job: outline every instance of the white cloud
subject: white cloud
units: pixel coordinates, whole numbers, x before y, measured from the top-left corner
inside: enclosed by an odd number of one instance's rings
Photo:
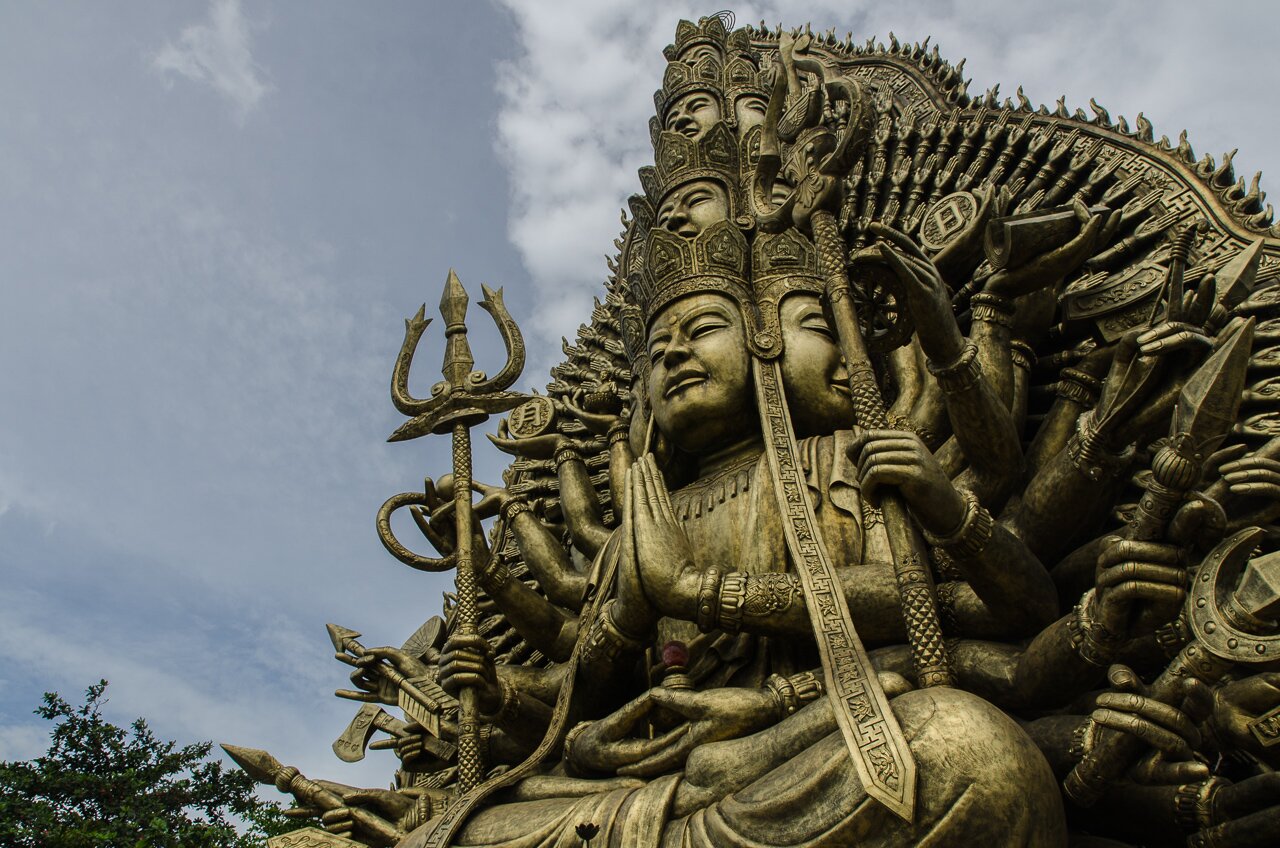
[[[21,725],[0,725],[0,761],[22,761],[38,756],[47,750],[49,741],[49,728],[38,724],[25,724]]]
[[[164,75],[177,74],[199,83],[207,84],[230,103],[238,120],[243,121],[273,88],[265,79],[263,68],[254,61],[251,51],[250,22],[244,17],[239,0],[212,0],[206,22],[185,26],[176,42],[168,42],[152,59],[152,68]]]
[[[1198,154],[1241,148],[1236,172],[1247,177],[1266,161],[1280,118],[1255,107],[1269,95],[1261,63],[1278,14],[1274,6],[1242,3],[1231,15],[1200,16],[1175,5],[1153,16],[1146,5],[1083,0],[1070,5],[993,0],[876,3],[864,0],[737,3],[737,22],[797,27],[811,21],[815,29],[886,41],[891,30],[903,41],[920,41],[930,34],[951,63],[965,56],[975,95],[998,83],[1008,96],[1021,84],[1034,102],[1052,104],[1065,92],[1069,108],[1087,107],[1091,96],[1131,123],[1140,109],[1155,123],[1156,138],[1165,133],[1174,139],[1185,124]],[[653,160],[646,128],[665,63],[660,48],[672,40],[678,18],[695,20],[713,7],[676,0],[638,4],[568,0],[552,5],[503,0],[515,22],[520,55],[500,67],[497,87],[502,103],[496,147],[509,170],[513,196],[509,235],[531,275],[537,295],[531,351],[553,351],[543,366],[558,359],[556,338],[575,333],[608,273],[602,258],[619,232],[618,211],[639,187],[635,169]]]

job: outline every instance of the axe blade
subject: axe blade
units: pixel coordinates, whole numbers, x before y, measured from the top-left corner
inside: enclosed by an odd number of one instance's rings
[[[332,750],[340,760],[350,763],[358,762],[364,758],[366,748],[376,728],[376,722],[380,714],[384,714],[382,708],[375,704],[370,703],[362,706],[340,736],[332,743]]]

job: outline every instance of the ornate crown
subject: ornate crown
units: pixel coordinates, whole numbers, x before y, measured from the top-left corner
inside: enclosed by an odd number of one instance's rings
[[[710,56],[704,56],[692,65],[682,62],[673,62],[669,64],[663,78],[662,88],[654,93],[654,100],[656,112],[659,122],[664,120],[668,108],[680,98],[694,91],[708,92],[724,105],[722,78],[723,62]]]
[[[650,230],[643,251],[642,267],[633,270],[630,279],[631,291],[643,314],[646,324],[665,306],[680,297],[697,292],[712,291],[722,293],[733,298],[749,313],[752,301],[749,278],[749,249],[744,233],[733,223],[727,220],[714,223],[693,238],[683,237],[659,228]]]
[[[717,181],[725,187],[731,203],[730,218],[741,208],[740,197],[739,143],[724,121],[714,125],[698,139],[692,139],[672,131],[661,131],[655,145],[655,163],[652,169],[642,169],[640,176],[647,197],[655,210],[669,190],[696,179],[708,179]]]
[[[727,42],[728,58],[721,76],[722,99],[727,111],[726,118],[731,124],[736,124],[734,105],[739,98],[750,95],[755,95],[767,101],[771,93],[767,75],[761,68],[759,56],[751,47],[749,35],[745,29],[739,29],[731,33]]]
[[[792,227],[776,233],[756,232],[752,245],[751,276],[754,299],[758,312],[759,332],[754,340],[760,355],[770,358],[781,353],[782,346],[779,307],[783,299],[789,294],[802,291],[820,295],[824,290],[824,279],[820,271],[818,251],[812,241]]]
[[[696,24],[687,20],[682,20],[678,23],[674,43],[665,47],[663,52],[668,61],[674,62],[681,59],[694,47],[700,45],[708,45],[714,48],[723,56],[725,44],[729,34],[725,21],[720,15],[701,18]]]

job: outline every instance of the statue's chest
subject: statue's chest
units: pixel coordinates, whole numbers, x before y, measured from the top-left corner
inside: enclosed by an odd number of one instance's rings
[[[701,564],[707,567],[758,574],[790,571],[781,515],[765,464],[762,460],[685,487],[671,495],[673,510],[680,521]],[[836,511],[824,507],[827,499],[809,490],[829,552],[838,566],[861,561],[861,529],[852,515],[835,515]]]

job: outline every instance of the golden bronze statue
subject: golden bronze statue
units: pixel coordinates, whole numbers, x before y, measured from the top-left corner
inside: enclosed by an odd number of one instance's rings
[[[509,359],[494,379],[471,370],[462,282],[450,271],[441,307],[448,341],[443,380],[425,401],[408,396],[408,367],[429,322],[423,310],[410,320],[392,381],[393,400],[409,419],[392,440],[450,433],[454,464],[443,476],[383,504],[376,527],[389,553],[417,570],[457,569],[458,593],[401,646],[366,648],[351,629],[328,627],[363,707],[333,747],[346,762],[389,748],[399,760],[392,790],[367,790],[305,778],[261,752],[228,748],[251,774],[292,794],[335,840],[375,846],[691,846],[1126,845],[1258,846],[1280,844],[1280,378],[1280,236],[1260,188],[1180,141],[1156,140],[1141,114],[1134,129],[1091,100],[1092,115],[967,90],[960,71],[924,44],[837,41],[833,34],[740,27],[725,13],[678,26],[650,127],[655,164],[642,169],[604,291],[542,396],[508,392],[523,366],[523,339],[495,291],[480,303],[498,323]],[[470,427],[505,411],[493,444],[514,458],[499,487],[471,479]],[[405,507],[438,555],[422,555],[392,534],[391,514]]]

